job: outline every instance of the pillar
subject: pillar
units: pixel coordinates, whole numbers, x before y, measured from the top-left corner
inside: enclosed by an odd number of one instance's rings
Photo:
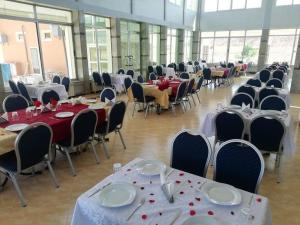
[[[199,31],[194,31],[193,34],[192,51],[192,60],[194,61],[199,60],[200,56],[201,39],[201,32]]]
[[[163,26],[161,26],[160,31],[161,31],[160,36],[160,64],[166,64],[167,62],[167,27]]]
[[[262,32],[261,40],[260,45],[259,51],[258,62],[257,69],[258,71],[264,68],[267,62],[268,54],[268,45],[269,33],[269,29],[263,29]]]
[[[177,29],[177,38],[178,36],[177,41],[178,39],[177,46],[177,53],[176,62],[179,63],[184,61],[184,30],[182,29]]]
[[[300,93],[300,41],[300,36],[298,42],[296,57],[295,60],[294,68],[292,74],[293,75],[291,84],[291,88],[290,92],[293,93]]]
[[[112,55],[112,72],[115,73],[122,67],[121,48],[121,38],[120,23],[120,19],[114,18],[112,18],[110,19],[111,23],[111,37]]]
[[[141,23],[141,35],[140,39],[141,39],[140,43],[141,47],[141,53],[140,51],[141,57],[141,73],[145,79],[148,75],[148,67],[150,64],[150,55],[149,36],[149,24],[145,23]]]

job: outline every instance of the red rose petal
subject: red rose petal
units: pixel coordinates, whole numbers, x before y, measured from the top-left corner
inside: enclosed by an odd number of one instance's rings
[[[191,202],[190,201],[189,206],[194,206],[194,204],[195,203]]]
[[[177,181],[176,179],[176,183],[179,184],[182,182],[178,180]]]
[[[208,211],[208,215],[214,215],[213,211]]]
[[[144,190],[144,187],[140,187],[141,190]]]
[[[130,167],[128,170],[127,168],[127,171],[131,171]]]
[[[256,202],[261,202],[263,200],[260,198],[255,199],[258,201]]]
[[[151,200],[150,198],[149,203],[154,203],[156,201],[152,199]]]
[[[163,213],[159,212],[159,215],[162,216],[162,214]]]
[[[134,181],[133,180],[133,184],[136,184],[138,182]]]
[[[182,191],[180,191],[181,196],[183,194],[185,193]]]
[[[152,196],[155,194],[151,193],[149,194]]]
[[[191,180],[188,180],[188,183],[192,183]]]
[[[184,176],[184,173],[179,173],[179,176]]]
[[[193,216],[197,213],[196,212],[195,210],[190,210],[190,215]]]
[[[143,214],[142,217],[143,220],[146,220],[147,219],[147,215],[145,214]]]

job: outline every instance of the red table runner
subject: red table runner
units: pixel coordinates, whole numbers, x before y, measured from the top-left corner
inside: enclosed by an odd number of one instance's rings
[[[21,110],[17,111],[20,118],[16,121],[12,121],[11,117],[11,113],[8,113],[9,123],[0,124],[0,127],[5,128],[6,126],[18,123],[24,123],[31,124],[37,122],[43,122],[47,124],[52,128],[53,132],[53,143],[64,140],[70,137],[71,133],[70,132],[71,120],[72,122],[73,117],[65,118],[57,118],[56,119],[55,114],[59,112],[73,112],[75,115],[83,109],[85,109],[89,107],[86,105],[80,104],[72,106],[71,104],[62,104],[59,109],[59,110],[52,112],[52,111],[41,113],[36,116],[32,116],[31,118],[26,118],[26,114],[25,110]],[[105,109],[100,109],[98,110],[94,110],[97,112],[98,116],[98,126],[106,120],[106,113]]]

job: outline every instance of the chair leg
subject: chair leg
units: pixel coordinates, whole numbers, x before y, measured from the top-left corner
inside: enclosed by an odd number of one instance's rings
[[[20,188],[17,180],[15,176],[16,175],[14,175],[10,173],[9,172],[9,176],[12,182],[17,193],[22,207],[26,207],[27,204],[26,203],[24,197]]]
[[[146,119],[148,112],[149,108],[149,104],[146,104],[146,106],[144,118]],[[144,105],[143,106],[144,108]]]
[[[197,92],[196,94],[197,98],[199,102],[200,105],[201,103],[200,99]]]
[[[185,113],[186,109],[183,101],[180,101],[180,103],[183,113]]]
[[[194,98],[192,94],[190,95],[193,101],[195,107],[196,105],[196,103]]]
[[[54,186],[57,188],[59,187],[59,185],[57,181],[57,179],[54,172],[50,162],[49,160],[46,161],[48,168],[48,169],[50,173]]]
[[[132,118],[134,115],[136,105],[136,103],[134,103],[134,109],[133,107]]]
[[[172,111],[175,116],[176,116],[176,110],[174,105],[172,103],[171,105]]]
[[[100,162],[100,161],[97,153],[94,145],[92,142],[92,141],[88,143],[92,146],[91,147],[93,152],[95,156],[96,162],[98,165]]]
[[[111,157],[109,155],[107,146],[105,142],[105,137],[102,136],[101,138],[103,147],[104,148],[104,152],[106,156],[107,160],[108,159]]]
[[[120,130],[116,131],[118,132],[120,138],[123,145],[123,148],[126,149],[126,146],[122,135]]]
[[[69,152],[69,150],[65,148],[63,148],[65,153],[66,153],[66,156],[70,166],[72,176],[76,176],[76,172],[71,159]]]
[[[275,170],[277,170],[277,183],[281,183],[282,179],[281,172],[281,154],[276,154],[275,166]]]

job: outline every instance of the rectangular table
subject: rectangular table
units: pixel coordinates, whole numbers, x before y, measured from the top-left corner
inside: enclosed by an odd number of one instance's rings
[[[137,158],[122,168],[122,170],[108,177],[83,194],[77,199],[71,224],[74,225],[117,225],[134,224],[139,225],[143,224],[148,225],[169,225],[175,217],[178,211],[181,211],[181,215],[173,225],[180,225],[188,218],[195,215],[206,215],[219,218],[227,222],[231,225],[246,225],[250,224],[240,209],[247,207],[252,197],[253,200],[251,206],[251,212],[254,216],[254,220],[251,221],[251,225],[272,225],[272,219],[268,199],[258,195],[239,190],[242,196],[242,201],[240,205],[234,206],[222,206],[211,203],[205,197],[202,191],[196,190],[205,182],[214,182],[214,181],[177,170],[173,171],[167,179],[175,182],[175,186],[176,194],[174,195],[175,201],[172,205],[167,201],[160,187],[160,176],[155,176],[149,177],[140,175],[137,173],[135,165],[143,159]],[[137,196],[132,205],[115,208],[105,208],[100,205],[97,194],[89,198],[88,196],[96,190],[110,182],[127,182],[133,184],[136,188],[137,192]],[[143,197],[146,201],[142,207],[140,207],[127,223],[126,219]]]
[[[43,92],[50,89],[56,91],[60,98],[60,100],[68,99],[68,93],[67,93],[64,85],[60,84],[49,83],[47,84],[40,84],[42,85],[36,84],[31,84],[33,85],[26,84],[26,86],[28,93],[31,98],[35,98],[41,101]]]

